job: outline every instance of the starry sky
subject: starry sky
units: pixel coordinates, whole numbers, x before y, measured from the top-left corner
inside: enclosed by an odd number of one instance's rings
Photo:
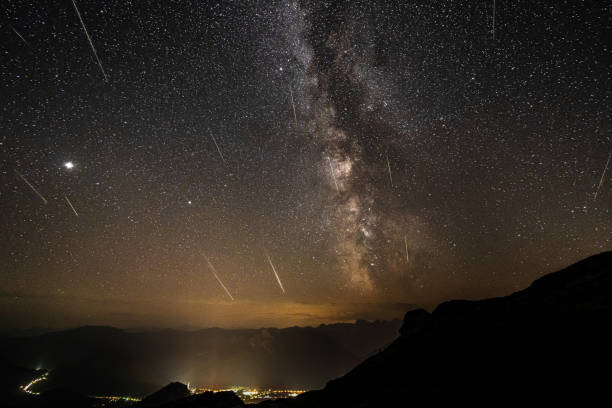
[[[302,325],[351,320],[400,317],[416,305],[430,308],[447,299],[501,296],[527,286],[532,280],[587,256],[612,249],[612,169],[603,174],[612,149],[608,64],[611,9],[606,1],[495,1],[394,1],[124,1],[4,1],[0,18],[0,266],[0,325],[4,327],[64,327],[103,323],[121,327],[245,327]]]

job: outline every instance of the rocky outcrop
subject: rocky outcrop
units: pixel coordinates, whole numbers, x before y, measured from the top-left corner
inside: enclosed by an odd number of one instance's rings
[[[406,313],[403,324],[399,331],[401,336],[408,336],[422,331],[425,327],[429,319],[430,315],[426,310],[422,309],[415,309],[417,310],[410,311]]]
[[[382,352],[368,359],[344,376],[330,382],[323,390],[305,393],[292,401],[267,402],[262,407],[313,407],[472,406],[594,406],[596,401],[610,400],[608,371],[612,363],[610,326],[612,322],[612,251],[586,259],[561,271],[547,275],[535,281],[529,288],[505,297],[475,301],[456,300],[441,304],[430,314],[423,310],[415,310],[407,313],[398,339]]]
[[[172,402],[190,395],[190,391],[186,385],[179,382],[173,382],[154,393],[144,398],[136,405],[139,407],[157,407],[167,403]]]

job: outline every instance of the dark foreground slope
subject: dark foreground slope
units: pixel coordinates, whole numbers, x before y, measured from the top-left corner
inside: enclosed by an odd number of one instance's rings
[[[612,337],[608,331],[612,322],[612,252],[607,252],[584,260],[563,270],[538,279],[529,288],[506,297],[475,301],[451,301],[442,304],[431,314],[421,309],[406,313],[400,337],[387,349],[362,363],[346,375],[329,383],[323,390],[305,393],[295,400],[261,403],[261,407],[330,407],[447,406],[591,406],[597,401],[612,400],[611,375],[611,355]]]

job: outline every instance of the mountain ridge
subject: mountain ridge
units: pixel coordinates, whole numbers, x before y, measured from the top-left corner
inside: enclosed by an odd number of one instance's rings
[[[41,367],[53,369],[53,373],[45,383],[39,385],[41,391],[55,387],[72,386],[90,395],[146,395],[173,380],[223,388],[237,384],[256,386],[284,386],[291,388],[321,387],[330,379],[336,377],[396,338],[401,319],[391,321],[380,321],[323,325],[316,327],[304,327],[253,329],[207,329],[186,332],[182,331],[132,332],[105,326],[86,326],[32,337],[3,339],[1,355],[16,365],[24,367]],[[87,381],[77,372],[89,372],[97,380]]]
[[[612,252],[604,252],[537,279],[527,288],[504,297],[471,301],[455,300],[442,303],[431,313],[418,309],[407,312],[398,338],[386,349],[361,363],[342,377],[330,381],[323,389],[304,393],[292,401],[261,402],[260,407],[376,407],[402,403],[418,406],[514,406],[518,403],[537,406],[538,401],[555,402],[559,407],[611,398],[606,386],[608,379],[597,375],[609,367],[612,360],[609,348],[612,338],[607,329],[612,319]]]

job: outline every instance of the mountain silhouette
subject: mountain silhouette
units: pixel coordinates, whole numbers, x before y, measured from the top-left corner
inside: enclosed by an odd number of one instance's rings
[[[134,408],[144,407],[169,408],[241,408],[245,406],[241,399],[236,396],[232,391],[213,392],[209,391],[199,394],[190,395],[186,385],[179,383],[172,383],[134,405]],[[183,395],[186,390],[188,395]]]
[[[134,406],[139,407],[155,407],[189,396],[190,392],[186,385],[178,382],[173,382],[143,399]]]
[[[612,251],[585,259],[567,268],[538,279],[528,288],[505,297],[474,301],[459,300],[442,303],[431,314],[422,309],[407,312],[398,338],[388,348],[360,364],[343,377],[330,381],[324,389],[305,393],[293,400],[282,400],[260,403],[261,408],[308,407],[380,407],[403,406],[417,407],[478,406],[486,407],[545,406],[565,407],[574,406],[595,406],[600,401],[610,401],[612,396],[609,390],[612,336],[609,329],[612,322]]]
[[[403,323],[398,319],[393,321],[358,322],[353,324],[335,324],[307,327],[248,329],[235,330],[214,328],[194,331],[167,330],[144,332],[130,332],[114,328],[90,326],[22,338],[5,338],[0,353],[8,362],[24,367],[42,366],[53,371],[49,378],[35,387],[39,392],[60,387],[69,387],[87,395],[112,395],[145,396],[173,381],[222,387],[238,384],[256,387],[320,388],[328,381],[343,374],[376,351],[390,344],[397,336],[397,330]]]

